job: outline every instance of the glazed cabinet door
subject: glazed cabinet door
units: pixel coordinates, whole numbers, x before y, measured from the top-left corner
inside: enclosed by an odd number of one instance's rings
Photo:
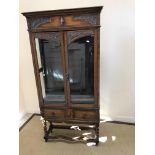
[[[39,70],[39,74],[41,89],[43,104],[48,105],[62,105],[66,104],[66,101],[65,92],[66,94],[64,77],[65,73],[64,68],[65,64],[64,63],[63,44],[63,33],[59,32],[46,32],[42,33],[40,32],[34,34],[36,50],[37,55],[37,59]]]
[[[94,55],[95,51],[94,47],[95,41],[95,31],[93,30],[78,30],[76,31],[69,31],[65,32],[65,43],[67,44],[66,49],[68,65],[68,71],[67,69],[68,74],[69,92],[69,102],[70,106],[79,106],[77,107],[84,106],[88,107],[90,106],[94,106],[96,105],[95,98],[95,93],[94,80],[95,82],[94,73],[95,68],[94,61]]]

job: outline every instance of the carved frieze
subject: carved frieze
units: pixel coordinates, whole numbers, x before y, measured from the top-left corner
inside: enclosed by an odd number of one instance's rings
[[[36,17],[38,18],[34,17],[36,18],[31,18],[28,20],[28,24],[30,29],[39,27],[39,25],[46,23],[51,22],[51,17]]]
[[[35,38],[44,39],[50,40],[58,42],[60,42],[60,33],[56,32],[37,32],[39,33],[34,33]]]
[[[68,44],[69,44],[75,40],[80,38],[83,37],[90,35],[93,36],[94,34],[95,33],[91,30],[81,30],[77,31],[69,31],[67,32],[67,36]]]
[[[77,15],[73,17],[75,21],[76,20],[79,20],[84,21],[88,23],[93,26],[96,25],[97,25],[97,15]]]

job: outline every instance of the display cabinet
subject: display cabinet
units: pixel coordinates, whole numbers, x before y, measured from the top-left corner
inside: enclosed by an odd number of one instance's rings
[[[44,127],[44,137],[45,141],[52,139],[64,139],[74,141],[85,140],[82,136],[76,139],[62,135],[52,136],[51,133],[54,128],[59,129],[72,129],[71,125],[75,125],[83,130],[92,129],[95,131],[95,137],[92,139],[87,139],[87,141],[95,141],[97,145],[99,141],[99,124],[100,120],[99,109],[100,109],[99,102],[99,87],[100,43],[100,14],[102,7],[92,7],[88,8],[83,8],[59,10],[47,11],[31,12],[21,13],[26,17],[27,21],[34,69],[35,76],[40,110]],[[49,126],[47,126],[47,122],[49,122]]]

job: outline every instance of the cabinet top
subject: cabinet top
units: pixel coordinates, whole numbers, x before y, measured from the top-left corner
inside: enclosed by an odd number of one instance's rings
[[[64,15],[74,14],[78,14],[93,13],[100,13],[103,7],[104,6],[95,6],[97,7],[93,7],[77,8],[68,9],[54,10],[41,11],[31,12],[23,12],[22,14],[27,17],[40,16],[59,15],[65,14]]]

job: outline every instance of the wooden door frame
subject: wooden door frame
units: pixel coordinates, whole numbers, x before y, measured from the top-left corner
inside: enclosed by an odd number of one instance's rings
[[[72,104],[71,102],[70,85],[69,80],[67,81],[68,95],[67,94],[68,98],[68,104],[67,104],[69,108],[92,108],[94,107],[99,108],[99,66],[100,62],[99,55],[99,43],[97,43],[101,40],[100,39],[98,35],[99,31],[99,27],[98,29],[95,29],[93,26],[90,30],[94,33],[94,93],[95,103],[91,104],[85,104],[87,103],[81,104]],[[69,73],[68,58],[67,37],[67,32],[71,30],[65,30],[64,31],[64,41],[65,47],[64,45],[65,50],[66,64],[66,73]],[[85,31],[86,29],[84,28],[82,29],[80,29],[81,30]],[[74,30],[71,31],[78,31],[79,29],[76,29]]]
[[[60,35],[61,51],[61,57],[62,65],[64,80],[64,89],[65,103],[53,104],[45,104],[43,100],[43,95],[41,85],[40,75],[38,62],[37,55],[35,39],[35,37],[36,39],[35,34],[41,33],[39,32],[35,33],[31,32],[29,32],[29,36],[30,40],[31,48],[32,57],[34,70],[35,75],[35,79],[37,88],[37,92],[39,101],[39,105],[40,109],[43,109],[45,107],[64,107],[64,109],[67,105],[68,101],[67,102],[68,97],[67,96],[66,78],[65,74],[66,76],[65,58],[64,54],[64,50],[63,46],[64,48],[63,35],[63,31],[57,32],[54,31],[54,33],[59,33]],[[49,32],[47,33],[52,33],[53,31]],[[44,33],[46,33],[45,31]]]
[[[92,27],[90,30],[94,32],[94,91],[95,103],[93,104],[71,104],[70,87],[69,81],[67,80],[66,73],[67,75],[69,71],[68,66],[68,58],[67,39],[67,32],[71,30],[55,31],[48,31],[49,34],[51,32],[60,33],[61,51],[61,56],[63,72],[64,80],[64,89],[65,103],[63,104],[47,104],[49,105],[44,104],[43,99],[42,91],[41,86],[40,76],[38,63],[37,56],[35,41],[35,37],[34,34],[37,33],[47,33],[45,32],[29,32],[30,42],[31,46],[31,50],[33,63],[35,76],[39,103],[40,108],[49,107],[64,107],[64,109],[69,108],[79,107],[80,108],[92,108],[94,107],[99,108],[99,77],[100,57],[99,47],[100,45],[100,38],[99,34],[100,28],[96,28]],[[71,31],[86,30],[85,28],[84,28],[82,29],[75,29]]]

